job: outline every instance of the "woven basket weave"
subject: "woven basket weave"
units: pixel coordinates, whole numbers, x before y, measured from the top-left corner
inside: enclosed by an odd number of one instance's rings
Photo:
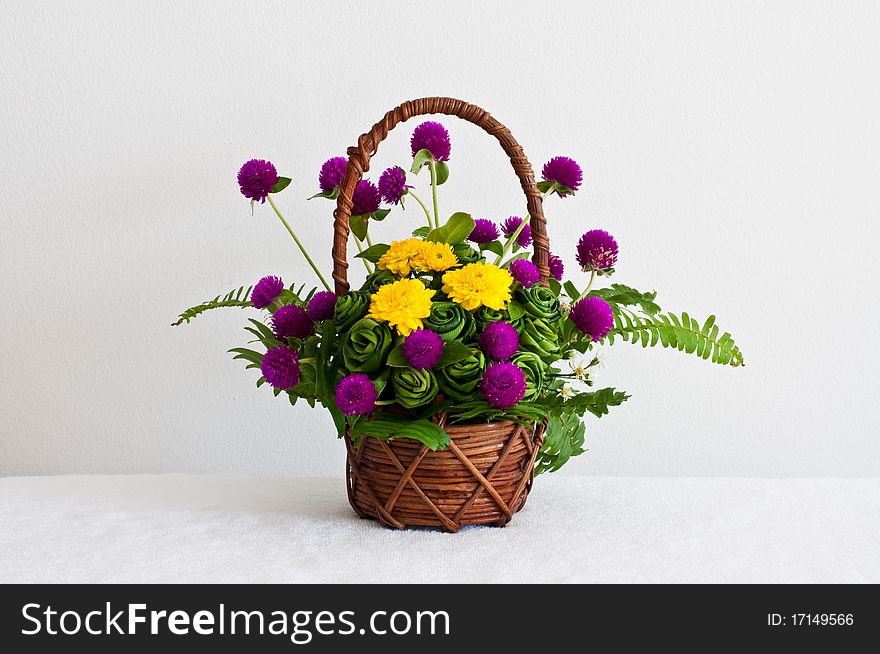
[[[405,438],[388,441],[367,437],[361,438],[356,448],[347,432],[345,438],[347,453],[346,475],[349,501],[359,516],[378,520],[388,526],[400,529],[410,526],[436,527],[453,532],[466,525],[505,525],[524,504],[532,484],[534,462],[543,439],[545,423],[527,427],[507,420],[484,424],[446,425],[445,413],[436,418],[449,434],[452,443],[443,451],[431,451],[417,441]],[[429,114],[453,115],[477,125],[497,139],[508,156],[526,197],[534,248],[533,261],[540,271],[542,283],[547,284],[549,247],[541,196],[530,163],[508,129],[480,107],[451,98],[431,97],[406,102],[387,113],[347,151],[349,158],[334,214],[333,275],[336,293],[340,295],[349,291],[347,249],[353,191],[377,151],[379,144],[396,125],[414,116]]]

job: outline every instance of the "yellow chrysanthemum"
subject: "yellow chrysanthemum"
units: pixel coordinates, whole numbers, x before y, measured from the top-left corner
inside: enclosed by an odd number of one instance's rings
[[[409,275],[412,268],[416,267],[415,263],[420,256],[424,242],[415,238],[410,238],[402,241],[394,241],[378,261],[378,268],[390,271],[402,277]]]
[[[467,310],[474,310],[484,306],[497,310],[504,309],[511,298],[510,287],[513,281],[511,274],[506,270],[491,264],[478,262],[469,264],[460,269],[447,272],[443,276],[443,292],[447,294],[451,300],[459,304]]]
[[[371,297],[370,309],[366,316],[380,322],[386,322],[403,336],[407,336],[410,332],[423,326],[423,320],[430,315],[431,307],[431,299],[437,291],[426,288],[420,280],[414,279],[403,279],[393,283],[381,286]]]
[[[414,261],[415,266],[420,270],[427,272],[442,272],[454,267],[460,265],[451,245],[443,242],[422,242],[419,254]]]

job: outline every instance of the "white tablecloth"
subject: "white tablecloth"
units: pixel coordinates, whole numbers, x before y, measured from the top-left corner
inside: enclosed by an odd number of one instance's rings
[[[0,479],[0,582],[875,582],[880,582],[880,480],[663,479],[541,476],[524,510],[505,529],[471,528],[455,535],[423,530],[393,531],[356,517],[349,509],[341,479],[281,479],[220,475],[140,475],[114,476],[11,477]]]

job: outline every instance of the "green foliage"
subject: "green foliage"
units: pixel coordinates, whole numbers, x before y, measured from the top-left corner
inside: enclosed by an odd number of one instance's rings
[[[361,419],[357,420],[352,427],[351,436],[356,445],[361,436],[371,436],[375,438],[389,440],[397,438],[413,438],[432,450],[444,449],[450,442],[448,434],[438,425],[426,419],[415,419],[405,416],[398,416],[391,414],[381,414],[381,416],[369,420]]]
[[[576,456],[585,452],[583,448],[586,428],[582,421],[575,414],[564,414],[559,416],[554,416],[549,420],[543,443],[536,460],[535,469],[535,474],[558,471],[572,456]]]
[[[429,149],[422,149],[417,152],[414,157],[410,172],[416,174],[434,158]]]
[[[702,326],[684,311],[680,317],[673,313],[659,313],[649,316],[639,315],[627,310],[621,309],[619,305],[611,304],[614,315],[614,327],[604,339],[612,346],[616,338],[646,347],[661,344],[664,348],[671,347],[723,365],[740,366],[744,365],[742,353],[727,331],[719,336],[720,329],[715,324],[715,316],[711,315]]]
[[[615,305],[624,306],[639,306],[642,311],[649,316],[654,315],[660,312],[660,307],[654,302],[657,292],[644,293],[623,284],[613,283],[610,287],[592,291],[589,295],[594,295],[600,297],[613,306]]]
[[[474,221],[470,214],[462,212],[458,212],[453,214],[445,224],[431,231],[427,236],[426,240],[434,242],[444,242],[454,246],[463,241],[474,230]]]
[[[291,183],[291,179],[287,177],[279,177],[275,185],[271,188],[270,193],[274,194],[280,192],[286,188]]]
[[[229,291],[226,295],[219,295],[213,299],[204,302],[188,309],[179,315],[179,319],[171,325],[177,326],[183,323],[187,323],[197,316],[206,311],[219,308],[230,307],[238,307],[242,308],[251,307],[250,296],[253,286],[243,287]]]

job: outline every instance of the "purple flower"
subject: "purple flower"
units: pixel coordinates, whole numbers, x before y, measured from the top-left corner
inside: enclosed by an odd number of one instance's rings
[[[300,371],[297,351],[284,345],[268,350],[261,361],[261,373],[268,383],[275,388],[286,390],[296,385],[300,378]]]
[[[314,332],[314,324],[305,309],[297,305],[286,305],[279,308],[272,316],[272,324],[274,333],[279,340],[283,341],[290,337],[302,339],[306,338]]]
[[[335,399],[337,406],[343,414],[351,416],[370,413],[375,407],[377,396],[375,385],[366,373],[355,373],[345,377],[336,385]]]
[[[314,321],[321,321],[333,318],[337,297],[335,293],[328,291],[321,291],[314,294],[308,303],[307,310],[309,317]]]
[[[512,357],[519,348],[519,336],[513,325],[504,321],[496,321],[487,324],[479,340],[479,347],[487,357],[495,361],[504,361]]]
[[[509,238],[516,230],[522,222],[523,218],[512,216],[505,220],[502,226],[502,230],[506,238]],[[529,224],[525,224],[517,239],[517,244],[521,247],[525,248],[530,246],[532,242],[531,227]]]
[[[411,186],[406,185],[406,176],[405,172],[402,168],[395,166],[385,170],[380,177],[378,185],[379,191],[382,198],[387,204],[398,204],[407,191]]]
[[[327,160],[322,166],[318,178],[320,188],[323,193],[331,193],[342,183],[347,163],[347,158],[339,156]]]
[[[513,406],[523,399],[526,391],[526,382],[524,373],[516,364],[508,362],[497,362],[489,365],[485,371],[480,385],[482,393],[487,402],[494,407],[501,409],[506,409]]]
[[[429,329],[420,328],[411,332],[404,341],[402,348],[404,354],[413,368],[420,369],[432,368],[436,365],[443,353],[444,347],[441,337],[435,332]]]
[[[275,301],[284,288],[283,281],[278,276],[266,276],[259,280],[253,289],[251,296],[251,301],[254,307],[260,309],[266,308]]]
[[[510,272],[515,280],[524,287],[527,288],[539,282],[540,280],[540,272],[537,267],[532,262],[525,259],[519,259],[512,262],[509,267]]]
[[[584,270],[603,270],[611,268],[615,265],[618,255],[618,245],[614,238],[606,231],[597,229],[586,232],[580,239],[577,245],[577,260]]]
[[[411,141],[412,155],[415,156],[420,150],[425,149],[429,150],[436,161],[448,161],[450,155],[451,147],[448,131],[441,124],[433,121],[426,121],[417,126],[412,135]]]
[[[246,197],[254,201],[259,201],[264,203],[267,196],[279,179],[276,169],[272,163],[264,160],[254,159],[247,162],[241,167],[237,177],[241,192]]]
[[[352,208],[351,215],[371,214],[379,209],[380,203],[380,196],[379,189],[371,182],[367,180],[361,180],[355,188],[352,199]]]
[[[571,189],[571,193],[565,192],[561,192],[557,189],[557,194],[561,197],[568,195],[572,195],[578,190],[583,178],[582,170],[578,163],[569,157],[561,156],[557,156],[550,159],[544,166],[542,170],[542,178],[546,181],[553,182]]]
[[[474,221],[474,227],[468,238],[469,241],[479,244],[488,243],[495,240],[499,237],[499,231],[497,226],[494,222],[487,219],[478,219]]]
[[[551,276],[557,281],[562,281],[564,270],[564,263],[559,257],[552,253],[550,253],[548,259],[548,265]]]
[[[588,296],[575,303],[571,310],[569,317],[579,329],[596,341],[600,340],[606,336],[613,326],[613,316],[612,309],[605,300],[596,296]]]

